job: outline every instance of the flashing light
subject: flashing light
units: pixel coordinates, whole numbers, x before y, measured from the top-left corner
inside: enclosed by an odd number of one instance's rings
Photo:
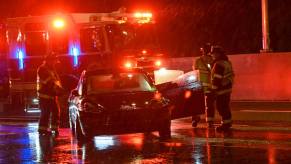
[[[65,23],[63,19],[58,18],[53,21],[53,25],[54,27],[59,29],[64,27],[65,25]]]
[[[146,50],[142,50],[142,54],[147,54],[147,51]]]
[[[131,74],[126,75],[129,77],[127,78],[132,78],[134,76]]]
[[[124,65],[126,69],[127,67],[129,69],[133,67],[133,63],[129,61],[127,61],[127,63],[126,61]]]
[[[161,93],[157,92],[154,94],[154,99],[159,101],[159,99],[160,101],[162,97]]]
[[[135,14],[134,12],[134,17],[137,18],[152,18],[152,13],[148,12],[142,13],[144,12],[136,12]]]
[[[161,60],[157,60],[155,63],[155,66],[160,67],[162,64]]]
[[[187,90],[186,92],[185,90],[184,97],[185,99],[189,99],[191,97],[192,93],[191,91]]]
[[[138,23],[142,24],[151,22],[152,20],[152,13],[148,12],[137,12],[133,14],[134,16],[135,19],[136,17],[137,23]]]
[[[94,146],[100,150],[104,150],[108,148],[109,147],[114,145],[114,141],[113,137],[109,136],[96,136],[98,137],[94,137]]]
[[[188,77],[188,81],[196,81],[197,80],[197,76],[193,75],[191,75]]]
[[[19,61],[18,65],[19,63],[19,69],[22,70],[24,69],[24,60],[23,62],[24,55],[22,50],[20,48],[17,53],[17,57]]]
[[[78,61],[78,57],[80,54],[80,49],[76,46],[78,45],[72,44],[71,43],[70,50],[70,55],[72,55],[74,60],[73,62],[75,63],[73,63],[74,67],[77,67],[79,63]]]

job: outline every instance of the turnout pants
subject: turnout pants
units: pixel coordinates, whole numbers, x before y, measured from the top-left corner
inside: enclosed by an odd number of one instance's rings
[[[41,113],[39,123],[39,130],[47,130],[49,127],[52,130],[57,131],[59,126],[60,114],[60,110],[57,98],[51,99],[40,98],[39,103],[40,103]],[[51,127],[50,126],[51,124]]]
[[[231,93],[225,93],[227,94],[217,95],[216,100],[216,107],[219,113],[222,118],[222,124],[226,124],[231,123],[231,121],[232,115],[231,117],[230,101]]]
[[[205,93],[205,102],[206,112],[205,110],[206,114],[206,120],[207,122],[211,122],[214,121],[215,109],[215,95],[212,93]]]

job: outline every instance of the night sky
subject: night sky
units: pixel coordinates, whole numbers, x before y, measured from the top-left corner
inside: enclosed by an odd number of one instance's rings
[[[197,56],[199,48],[203,43],[208,42],[215,44],[219,44],[223,46],[229,54],[240,53],[252,53],[259,52],[261,48],[261,10],[260,6],[261,0],[145,0],[141,1],[135,0],[79,0],[9,0],[11,1],[0,0],[0,9],[2,21],[7,17],[48,14],[60,12],[64,13],[69,12],[108,12],[116,10],[121,6],[125,7],[130,11],[134,11],[138,9],[151,10],[156,15],[157,23],[157,29],[161,35],[160,38],[161,44],[167,53],[173,56]],[[271,41],[271,48],[275,51],[291,51],[291,0],[269,0],[270,33]]]

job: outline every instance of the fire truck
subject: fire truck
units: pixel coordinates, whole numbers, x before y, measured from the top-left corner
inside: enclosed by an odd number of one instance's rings
[[[58,55],[58,59],[61,63],[56,67],[68,92],[74,87],[80,73],[85,69],[92,67],[104,66],[113,67],[123,65],[128,68],[135,67],[142,67],[150,72],[163,65],[162,61],[163,55],[159,45],[158,39],[155,35],[155,24],[152,13],[146,12],[127,13],[121,10],[110,13],[80,13],[60,14],[37,16],[32,16],[12,18],[8,18],[5,23],[5,35],[7,51],[2,60],[6,69],[0,69],[4,73],[1,83],[1,87],[6,88],[7,94],[3,96],[10,110],[14,109],[27,111],[30,109],[38,108],[38,102],[36,94],[36,69],[42,63],[44,56],[53,51]]]

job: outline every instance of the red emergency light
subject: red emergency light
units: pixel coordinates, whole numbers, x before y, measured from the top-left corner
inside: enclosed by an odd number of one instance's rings
[[[155,65],[156,67],[160,67],[162,65],[162,61],[161,60],[157,60],[156,62],[155,60]]]
[[[128,69],[134,68],[133,67],[133,63],[131,61],[127,61],[124,63],[124,67]]]
[[[59,18],[58,18],[53,21],[53,25],[54,27],[59,29],[64,27],[65,25],[65,21],[63,19]]]

